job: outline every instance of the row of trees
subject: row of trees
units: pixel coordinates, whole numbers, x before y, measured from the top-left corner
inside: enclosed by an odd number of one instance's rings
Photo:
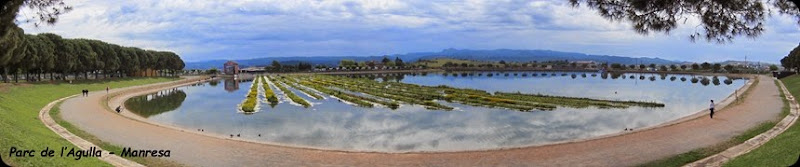
[[[341,60],[339,64],[339,67],[346,67],[344,68],[353,67],[374,67],[379,66],[398,67],[402,67],[406,66],[406,64],[403,60],[398,57],[396,57],[394,61],[393,61],[387,57],[389,56],[384,56],[380,62],[380,64],[377,62],[373,61],[369,61],[357,62],[353,60],[345,59],[346,60]]]
[[[721,71],[719,70],[724,69],[729,72],[734,71],[734,66],[729,64],[724,66],[718,63],[713,64],[707,63],[709,62],[705,62],[701,64],[696,63],[689,65],[684,64],[678,65],[673,64],[668,66],[666,65],[661,65],[659,66],[655,64],[651,64],[647,65],[643,64],[639,64],[638,66],[634,64],[627,65],[623,64],[613,63],[610,66],[611,69],[618,70],[637,69],[637,68],[641,70],[649,68],[653,69],[657,69],[661,71],[666,71],[670,70],[673,71],[677,71],[678,69],[682,70],[686,70],[690,67],[691,70],[710,70],[716,72]]]
[[[290,72],[307,71],[311,71],[313,67],[311,63],[305,62],[299,62],[296,64],[282,64],[279,62],[275,60],[273,60],[270,66],[266,66],[264,70],[271,72]]]
[[[800,73],[800,44],[792,50],[789,54],[780,60],[781,64],[785,69],[793,71]]]
[[[273,60],[269,66],[264,67],[265,70],[269,72],[306,72],[311,71],[314,69],[324,69],[329,67],[323,64],[313,65],[308,62],[304,62],[290,63],[284,62],[283,64],[275,60]],[[397,58],[393,61],[387,57],[384,57],[380,62],[372,61],[357,62],[353,60],[345,59],[340,61],[339,67],[349,68],[362,67],[375,67],[380,65],[384,66],[393,67],[402,67],[408,65],[399,58]]]
[[[501,60],[496,63],[492,62],[486,62],[472,61],[459,63],[455,62],[447,62],[441,65],[442,67],[449,68],[472,68],[476,67],[481,68],[545,68],[549,67],[566,69],[567,68],[596,68],[596,65],[582,64],[578,64],[574,62],[570,63],[569,61],[565,60],[557,60],[538,62],[539,61],[523,62],[512,62],[514,61],[506,62],[505,60]],[[436,63],[436,61],[426,60],[420,60],[420,62],[425,64],[430,63]]]
[[[16,26],[0,42],[0,47],[8,52],[0,55],[0,72],[4,82],[9,82],[8,75],[12,75],[16,83],[21,73],[28,81],[38,81],[49,76],[52,81],[57,78],[65,80],[68,74],[73,74],[76,79],[82,74],[84,79],[89,78],[88,74],[94,74],[96,79],[101,73],[104,77],[122,76],[147,69],[154,70],[161,75],[174,74],[179,70],[183,69],[185,65],[182,59],[176,54],[172,52],[145,50],[133,47],[126,47],[97,40],[83,39],[67,39],[55,34],[47,33],[35,35],[24,34],[23,30]]]

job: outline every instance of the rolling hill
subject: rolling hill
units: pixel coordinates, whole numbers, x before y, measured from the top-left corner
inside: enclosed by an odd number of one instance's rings
[[[556,60],[583,61],[591,61],[628,64],[667,64],[682,63],[682,62],[657,58],[639,57],[640,58],[605,55],[594,55],[572,52],[566,52],[547,50],[522,50],[506,49],[484,50],[456,49],[446,49],[439,52],[423,52],[402,54],[388,55],[392,60],[397,56],[407,62],[414,62],[421,59],[437,59],[441,58],[474,60],[483,61],[498,61],[503,60],[509,62],[549,61]],[[316,65],[336,66],[341,59],[348,59],[358,61],[380,61],[384,56],[320,56],[318,57],[270,57],[239,60],[233,60],[239,63],[241,67],[258,66],[267,66],[274,60],[281,62],[283,64],[296,64],[300,62],[307,62]],[[190,62],[186,62],[186,69],[208,69],[213,67],[220,68],[226,60],[208,60],[210,61]]]

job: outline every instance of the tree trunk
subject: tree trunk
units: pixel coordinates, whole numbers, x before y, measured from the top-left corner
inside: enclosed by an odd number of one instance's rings
[[[9,82],[7,76],[6,71],[8,71],[4,68],[0,68],[0,78],[1,76],[4,83],[8,83]]]

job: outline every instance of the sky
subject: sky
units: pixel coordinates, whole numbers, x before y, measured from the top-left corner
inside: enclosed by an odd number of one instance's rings
[[[656,57],[671,60],[710,62],[729,60],[744,60],[776,63],[800,42],[800,27],[792,17],[775,14],[767,18],[765,34],[754,39],[739,36],[732,44],[708,43],[704,41],[691,42],[688,37],[700,22],[691,18],[669,34],[657,33],[642,35],[634,32],[629,23],[609,21],[597,15],[596,11],[583,7],[573,7],[564,0],[521,1],[515,0],[411,0],[404,1],[382,0],[138,0],[64,0],[75,9],[62,15],[56,24],[36,27],[32,24],[21,23],[21,27],[29,34],[46,32],[55,33],[68,38],[82,38],[97,39],[125,46],[132,46],[148,49],[173,51],[189,62],[218,59],[242,59],[266,57],[307,56],[371,56],[423,52],[437,52],[447,48],[468,49],[542,49],[592,54],[637,57]],[[23,9],[18,17],[32,16],[35,12]]]

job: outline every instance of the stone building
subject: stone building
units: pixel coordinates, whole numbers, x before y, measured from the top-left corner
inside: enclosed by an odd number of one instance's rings
[[[239,74],[240,70],[238,63],[231,61],[227,61],[223,66],[223,73],[227,75],[234,75]]]

